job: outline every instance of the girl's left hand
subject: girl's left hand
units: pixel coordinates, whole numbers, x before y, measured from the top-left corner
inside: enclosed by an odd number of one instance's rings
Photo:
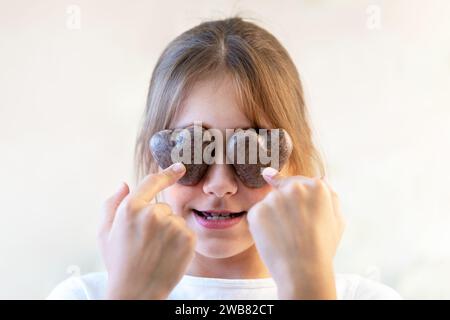
[[[276,283],[278,288],[279,299],[336,299],[336,291],[333,266],[333,260],[344,229],[345,222],[341,213],[338,197],[326,181],[320,178],[311,178],[299,176],[282,177],[280,173],[272,168],[263,170],[264,179],[274,188],[264,199],[253,206],[249,211],[247,217],[250,231],[254,239],[257,250]]]

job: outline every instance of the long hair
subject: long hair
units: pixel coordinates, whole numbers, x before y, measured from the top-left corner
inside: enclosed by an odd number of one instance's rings
[[[159,58],[153,71],[148,92],[146,107],[139,130],[135,148],[135,178],[137,182],[147,174],[157,172],[158,167],[149,150],[149,140],[154,133],[168,128],[178,111],[183,100],[197,81],[217,76],[230,76],[238,98],[239,106],[255,128],[261,127],[263,121],[268,122],[275,128],[284,128],[290,135],[293,142],[293,148],[288,165],[289,172],[294,175],[312,176],[325,173],[323,163],[313,143],[302,86],[298,72],[287,51],[273,35],[264,29],[239,17],[233,17],[228,19],[204,22],[184,32],[169,43]]]

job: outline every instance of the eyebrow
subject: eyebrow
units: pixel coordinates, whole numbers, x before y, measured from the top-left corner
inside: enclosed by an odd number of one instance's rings
[[[252,128],[254,127],[247,125],[237,126],[234,128],[227,128],[230,129],[237,129],[237,128],[245,130]],[[192,122],[187,124],[178,126],[178,128],[183,129],[194,125],[194,122]],[[214,127],[204,122],[202,122],[202,127],[206,129],[210,129]],[[195,122],[199,122],[201,121],[197,121]]]

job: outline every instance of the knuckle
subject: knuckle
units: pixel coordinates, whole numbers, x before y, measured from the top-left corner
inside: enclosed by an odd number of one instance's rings
[[[276,205],[283,201],[284,197],[285,199],[286,194],[283,190],[279,190],[277,189],[273,191],[270,198],[272,200],[269,202],[263,203],[267,206],[274,205],[274,204]]]
[[[193,233],[190,233],[186,242],[191,248],[194,247],[195,247],[197,241],[195,233],[191,232]]]
[[[326,184],[322,179],[318,178],[314,178],[313,180],[314,188],[317,192],[323,193],[327,191],[328,189],[328,188]]]
[[[333,199],[338,200],[339,200],[339,196],[337,192],[333,189],[329,188],[330,194],[332,195]]]
[[[333,191],[331,191],[331,197],[333,202],[336,206],[340,207],[340,199],[337,193]]]
[[[289,194],[294,197],[299,197],[304,192],[305,186],[299,181],[295,181],[291,183],[288,188],[288,194]]]
[[[180,229],[182,230],[184,227],[186,223],[184,219],[182,217],[175,215],[170,215],[168,220],[169,220],[171,227],[175,233],[180,233]]]
[[[194,247],[196,243],[196,237],[195,233],[187,229],[185,229],[185,231],[180,233],[180,237],[179,238],[180,242],[184,245],[186,245],[190,248]]]
[[[153,211],[162,214],[170,214],[171,212],[171,208],[168,204],[164,203],[158,203],[153,205]]]
[[[178,232],[180,233],[178,233],[181,239],[181,240],[185,241],[189,241],[192,237],[192,235],[190,231],[186,228],[183,228],[183,229]]]
[[[154,185],[159,183],[161,178],[161,174],[163,173],[158,173],[152,173],[148,175],[145,177],[143,182],[147,184]]]
[[[168,227],[171,234],[179,235],[180,233],[180,229],[182,229],[182,222],[183,221],[179,220],[183,218],[181,218],[174,215],[172,215],[167,218],[168,223]]]
[[[320,188],[324,186],[324,182],[321,178],[317,177],[313,177],[315,178],[312,178],[313,183],[315,187]]]
[[[140,205],[135,200],[131,199],[130,199],[126,201],[125,201],[124,205],[125,217],[129,218],[133,216],[136,212],[140,210]]]
[[[160,206],[159,204],[151,204],[145,212],[145,220],[150,223],[161,223],[166,219],[167,213],[164,206]]]
[[[262,206],[267,205],[267,202],[273,202],[277,200],[278,198],[278,192],[277,190],[273,190],[266,196],[265,201],[266,202],[263,202],[259,205]]]
[[[157,211],[155,211],[153,207],[149,207],[146,211],[142,213],[144,221],[145,221],[148,223],[158,222],[160,219],[160,217]]]
[[[176,219],[182,224],[180,225],[186,226],[187,224],[186,220],[182,217],[177,215],[174,215],[175,219]]]
[[[157,189],[161,189],[171,178],[171,177],[170,173],[164,172],[159,172],[161,173],[156,173],[148,177],[148,179],[149,183],[157,187],[155,188]]]

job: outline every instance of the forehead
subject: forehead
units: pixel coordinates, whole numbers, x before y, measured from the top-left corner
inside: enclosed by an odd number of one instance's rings
[[[188,126],[196,122],[201,121],[204,127],[222,129],[246,128],[251,127],[251,121],[245,115],[239,106],[234,87],[230,78],[224,76],[197,82],[187,94],[181,105],[180,110],[171,124],[171,128],[180,128]]]

